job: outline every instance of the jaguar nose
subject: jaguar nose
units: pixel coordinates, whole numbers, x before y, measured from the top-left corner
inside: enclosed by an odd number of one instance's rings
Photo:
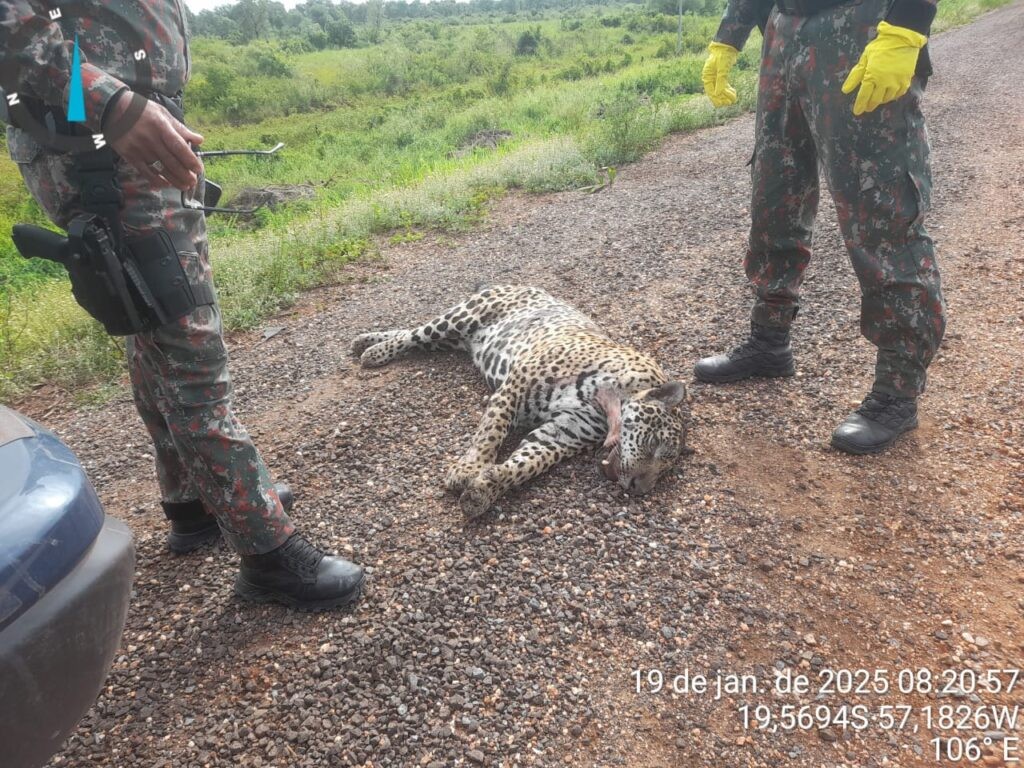
[[[621,479],[620,484],[627,494],[632,495],[641,495],[646,493],[650,490],[654,483],[655,478],[645,475],[636,475],[631,477]]]

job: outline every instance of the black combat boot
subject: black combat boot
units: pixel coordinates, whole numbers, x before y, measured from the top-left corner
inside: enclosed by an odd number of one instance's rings
[[[295,533],[279,548],[263,554],[241,556],[241,567],[235,585],[236,595],[254,602],[278,602],[302,610],[320,610],[345,606],[359,599],[364,582],[364,573],[361,567],[342,558],[330,555],[312,544],[301,534]]]
[[[207,512],[199,500],[193,500],[188,502],[174,503],[161,502],[165,514],[171,525],[171,531],[167,539],[167,548],[177,554],[186,554],[195,550],[204,544],[220,537],[221,532],[215,517]],[[274,487],[286,512],[291,509],[294,499],[291,489],[286,483],[277,483]]]
[[[833,447],[851,454],[871,454],[880,452],[893,443],[898,436],[918,427],[916,399],[911,397],[898,397],[872,390],[859,407],[833,431],[831,443]]]
[[[178,503],[161,502],[164,512],[171,525],[171,530],[167,538],[167,548],[177,554],[185,554],[191,552],[205,544],[220,537],[221,533],[215,518],[206,512],[199,499]]]
[[[699,381],[710,383],[728,383],[752,377],[787,377],[795,374],[795,366],[791,348],[788,329],[776,328],[751,323],[751,332],[748,340],[728,353],[701,359],[695,364],[694,373]]]

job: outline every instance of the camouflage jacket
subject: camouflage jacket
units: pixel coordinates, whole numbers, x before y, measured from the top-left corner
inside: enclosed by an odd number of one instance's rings
[[[752,29],[756,26],[763,29],[775,0],[728,0],[727,6],[715,38],[717,42],[726,43],[739,50],[743,48]],[[926,36],[930,34],[930,27],[936,12],[936,0],[894,0],[885,19],[891,24],[915,30]],[[921,60],[926,60],[926,56],[922,56]],[[921,68],[919,60],[919,75]],[[930,67],[926,74],[930,74]]]
[[[59,0],[0,0],[0,86],[8,94],[37,98],[49,105],[64,108],[68,104],[74,37],[78,35],[87,126],[100,131],[105,110],[113,97],[129,88],[144,91],[155,91],[171,96],[181,91],[189,77],[189,57],[183,0],[76,0],[61,7]],[[151,75],[145,83],[138,83],[136,61],[140,45],[149,63]],[[50,18],[52,9],[60,9],[61,16],[52,22]],[[130,29],[134,40],[126,40],[122,28]]]

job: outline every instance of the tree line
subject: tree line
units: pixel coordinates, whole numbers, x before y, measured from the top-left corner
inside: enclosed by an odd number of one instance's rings
[[[335,3],[328,0],[307,0],[289,11],[277,0],[240,0],[235,4],[221,6],[195,14],[187,10],[191,32],[196,35],[222,39],[239,45],[262,39],[288,41],[292,48],[304,47],[309,49],[342,48],[380,42],[386,21],[415,20],[447,20],[527,14],[536,15],[546,11],[571,10],[587,6],[628,4],[628,0],[503,0],[371,0],[357,3],[345,0]],[[676,0],[660,0],[674,6]]]

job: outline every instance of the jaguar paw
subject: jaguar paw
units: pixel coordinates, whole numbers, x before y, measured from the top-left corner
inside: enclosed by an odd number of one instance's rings
[[[358,335],[350,344],[350,354],[357,357],[362,355],[364,351],[383,340],[383,334],[376,332],[371,332]]]
[[[365,368],[371,368],[380,367],[390,362],[395,356],[394,344],[390,341],[384,341],[375,344],[363,351],[360,357],[361,366]]]
[[[498,481],[498,471],[496,467],[490,467],[482,472],[468,484],[459,499],[459,503],[466,519],[471,520],[479,517],[488,511],[494,504],[502,493]]]
[[[487,463],[471,459],[463,458],[451,466],[446,475],[445,486],[448,492],[459,493],[465,489],[473,479],[477,477],[486,467]]]

